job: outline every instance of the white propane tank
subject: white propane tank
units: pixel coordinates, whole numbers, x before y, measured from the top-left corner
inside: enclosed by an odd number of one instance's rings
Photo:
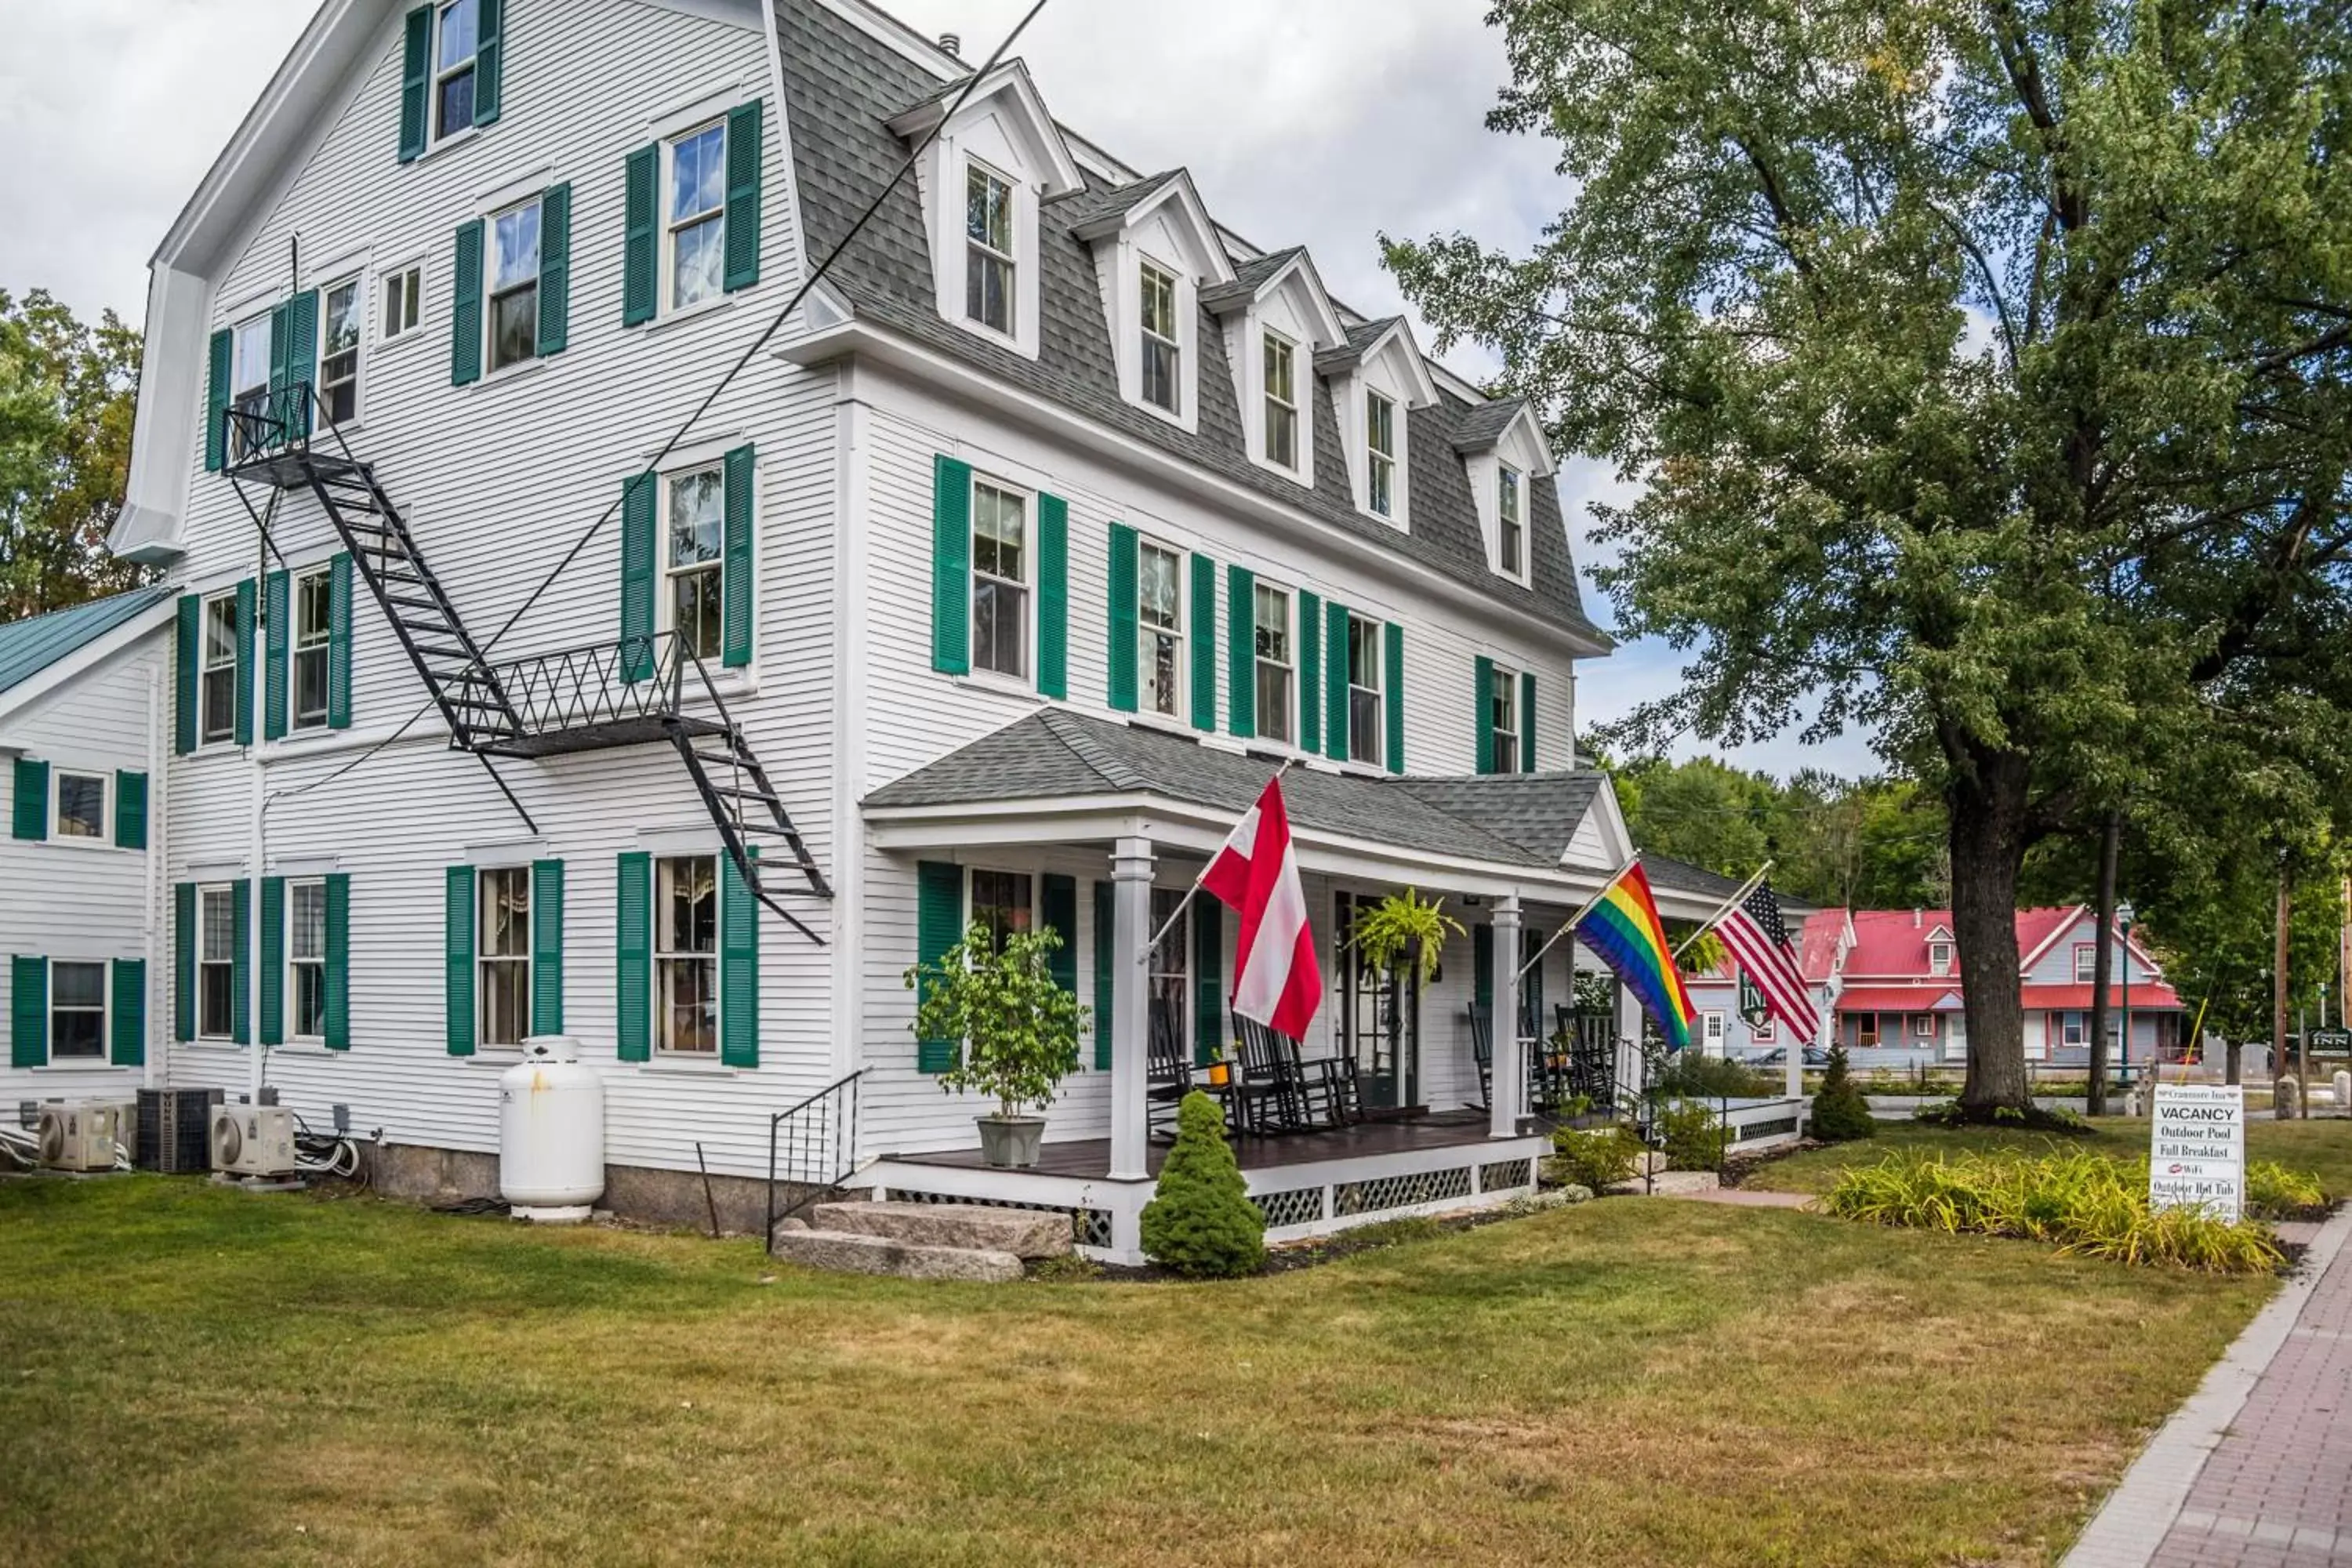
[[[553,1036],[527,1038],[521,1062],[500,1076],[500,1192],[517,1216],[544,1223],[579,1223],[589,1218],[604,1188],[604,1089],[600,1073],[579,1061],[579,1041],[568,1037]]]

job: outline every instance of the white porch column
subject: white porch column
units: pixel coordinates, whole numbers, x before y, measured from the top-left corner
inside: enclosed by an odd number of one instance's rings
[[[1117,839],[1113,855],[1113,900],[1111,1017],[1097,1024],[1110,1030],[1111,1058],[1110,1179],[1141,1179],[1147,1176],[1149,1060],[1146,944],[1150,937],[1150,903],[1154,866],[1152,840],[1143,837],[1124,837]]]
[[[1643,1071],[1641,1048],[1645,1028],[1645,1015],[1638,997],[1622,980],[1615,983],[1617,1042],[1615,1054],[1616,1089],[1641,1089]]]
[[[1491,1067],[1490,1077],[1490,1133],[1496,1138],[1516,1137],[1525,1092],[1526,1067],[1518,1038],[1522,907],[1517,894],[1497,899],[1491,918],[1493,935],[1491,946],[1493,1015],[1490,1018]]]

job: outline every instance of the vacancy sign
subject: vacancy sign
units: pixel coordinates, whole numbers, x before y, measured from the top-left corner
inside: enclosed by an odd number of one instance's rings
[[[2196,1208],[2232,1224],[2242,1218],[2246,1126],[2242,1086],[2159,1085],[2154,1089],[2150,1186],[2151,1209]]]

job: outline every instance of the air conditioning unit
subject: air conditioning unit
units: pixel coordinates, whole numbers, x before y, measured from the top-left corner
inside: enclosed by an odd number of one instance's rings
[[[296,1170],[293,1111],[284,1107],[241,1105],[219,1106],[213,1113],[210,1131],[211,1164],[215,1171],[241,1175],[277,1177],[291,1175]]]
[[[223,1092],[219,1088],[163,1089],[143,1089],[139,1091],[135,1135],[136,1163],[141,1170],[172,1173],[200,1173],[210,1168],[210,1124],[213,1111],[223,1103]]]
[[[46,1168],[72,1172],[110,1171],[115,1167],[120,1106],[61,1103],[42,1106],[38,1133],[42,1163]]]

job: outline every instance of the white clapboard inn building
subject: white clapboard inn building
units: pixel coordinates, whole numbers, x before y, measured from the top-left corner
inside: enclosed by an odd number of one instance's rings
[[[1282,763],[1328,988],[1304,1054],[1352,1063],[1372,1108],[1429,1114],[1252,1145],[1244,1160],[1281,1234],[1526,1189],[1539,1144],[1519,1132],[1517,1088],[1487,1093],[1475,1007],[1545,1034],[1570,992],[1566,942],[1517,984],[1518,963],[1629,852],[1607,783],[1574,766],[1577,665],[1611,646],[1583,614],[1540,422],[1426,361],[1403,321],[1366,318],[1329,297],[1308,254],[1251,245],[1220,226],[1184,171],[1136,171],[1058,123],[1022,63],[974,68],[857,0],[328,0],[156,252],[131,495],[115,548],[164,569],[176,594],[161,922],[172,954],[154,1015],[173,1083],[273,1089],[316,1126],[341,1106],[391,1183],[490,1185],[500,1075],[527,1035],[570,1035],[605,1075],[612,1202],[659,1211],[703,1161],[732,1202],[753,1203],[772,1148],[847,1143],[862,1185],[1075,1211],[1093,1246],[1129,1255],[1152,1164],[1153,1030],[1202,1058],[1227,1042],[1233,922],[1203,901],[1154,953],[1147,936]],[[978,1169],[975,1102],[940,1091],[952,1045],[916,1041],[903,973],[975,920],[1053,926],[1094,1026],[1034,1173]],[[1468,928],[1411,1024],[1339,939],[1356,904],[1409,886],[1442,897]],[[1671,915],[1701,915],[1727,884],[1654,866]],[[839,259],[771,339],[783,307],[836,247]],[[920,150],[863,233],[853,222]]]

